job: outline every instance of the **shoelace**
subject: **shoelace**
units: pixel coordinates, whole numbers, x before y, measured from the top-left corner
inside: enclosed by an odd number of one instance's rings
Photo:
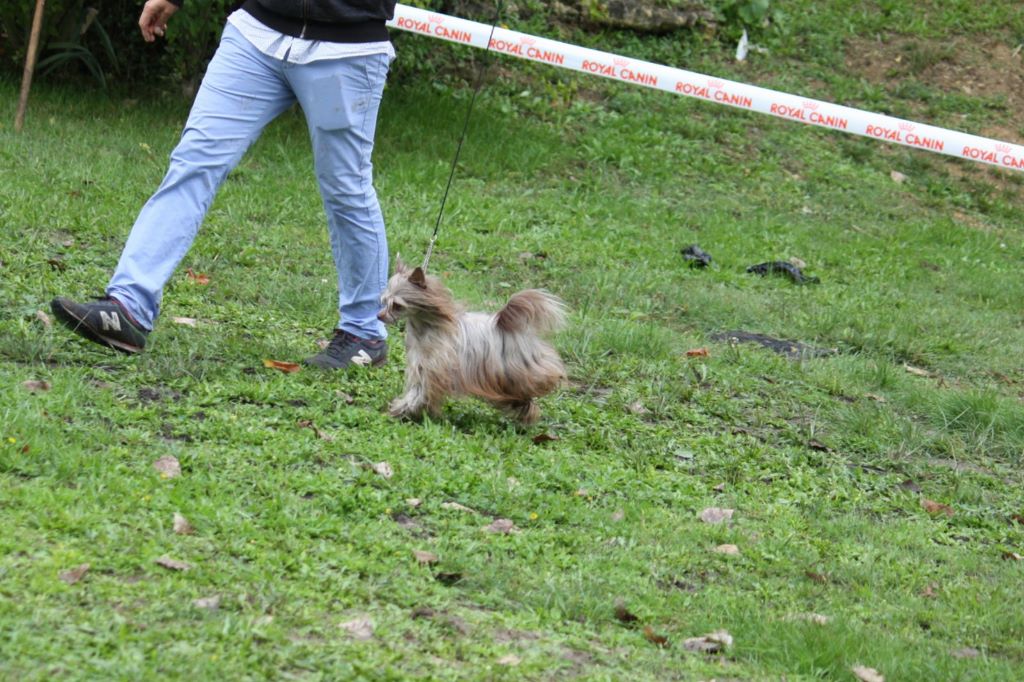
[[[359,338],[347,332],[341,331],[337,331],[327,347],[326,352],[329,355],[336,358],[343,358],[350,350],[354,346],[360,342]]]

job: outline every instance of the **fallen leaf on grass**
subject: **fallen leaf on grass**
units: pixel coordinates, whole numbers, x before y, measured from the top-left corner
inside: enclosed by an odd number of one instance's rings
[[[811,449],[818,451],[827,452],[832,452],[831,448],[817,439],[811,439],[807,442],[807,446]]]
[[[186,517],[176,511],[173,516],[173,530],[176,534],[185,535],[190,535],[194,533],[194,529]]]
[[[168,479],[177,477],[181,475],[181,470],[179,461],[174,456],[168,455],[160,458],[153,462],[152,466],[160,474],[161,478]]]
[[[930,583],[921,591],[920,596],[927,598],[934,598],[938,597],[938,592],[939,588],[938,584],[934,583]]]
[[[193,600],[193,606],[197,608],[211,610],[215,610],[219,608],[220,598],[217,594],[211,597],[199,598]]]
[[[178,571],[187,571],[193,567],[186,562],[174,559],[167,555],[163,555],[154,561],[156,564],[168,569]]]
[[[714,548],[714,552],[718,553],[732,556],[736,556],[740,554],[740,551],[737,545],[733,544],[723,544]]]
[[[719,630],[700,637],[690,638],[686,639],[683,643],[683,647],[687,650],[702,653],[710,654],[722,652],[733,644],[733,638],[726,630]]]
[[[852,671],[860,682],[884,682],[884,676],[875,669],[859,665],[852,666]]]
[[[515,534],[521,531],[517,528],[512,520],[499,518],[494,520],[491,524],[482,528],[485,532],[497,534]]]
[[[928,513],[932,515],[944,514],[948,517],[954,516],[954,511],[952,507],[926,498],[921,498],[921,507]]]
[[[641,416],[650,413],[650,410],[644,406],[642,402],[638,400],[634,402],[627,406],[627,410],[631,413],[635,415]]]
[[[197,327],[197,320],[193,318],[185,317],[172,317],[172,321],[173,323],[185,326],[193,327]]]
[[[348,632],[352,638],[358,641],[364,641],[373,638],[374,628],[372,622],[367,618],[361,617],[344,623],[338,624],[340,628]]]
[[[445,502],[440,505],[442,509],[460,511],[477,514],[477,512],[473,509],[461,504],[457,502]]]
[[[1016,513],[1011,515],[1010,519],[1018,524],[1024,525],[1024,515]]]
[[[890,178],[895,182],[899,184],[906,182],[908,176],[898,171],[892,170],[890,173]]]
[[[964,659],[969,658],[975,658],[979,656],[981,652],[977,649],[969,646],[952,651],[951,654],[954,658]]]
[[[424,565],[428,565],[439,562],[438,556],[432,552],[420,550],[413,550],[413,554],[418,563]]]
[[[826,584],[830,581],[827,576],[810,570],[805,570],[805,576],[814,582],[821,584]]]
[[[271,359],[263,359],[263,365],[267,368],[276,369],[285,373],[294,373],[300,371],[301,367],[298,363],[273,360]]]
[[[297,425],[303,428],[310,428],[319,439],[329,442],[333,442],[334,437],[324,432],[317,427],[312,420],[302,419],[297,422]]]
[[[822,626],[827,625],[831,619],[827,616],[815,613],[803,613],[797,614],[790,618],[794,620],[799,620]]]
[[[47,380],[27,380],[22,383],[23,388],[31,392],[39,392],[50,391],[51,385]]]
[[[882,403],[886,403],[887,399],[884,397],[876,394],[870,393],[866,393],[864,397]]]
[[[412,508],[418,508],[423,502],[418,498],[408,498],[405,503]]]
[[[718,524],[729,521],[732,519],[734,513],[733,509],[713,507],[707,507],[699,513],[699,518],[706,523],[711,524]]]
[[[539,434],[532,439],[533,443],[537,444],[541,444],[549,442],[556,441],[560,440],[559,436],[550,433],[544,432],[546,433]]]
[[[41,310],[38,310],[35,314],[36,319],[43,324],[44,328],[48,329],[51,328],[52,324],[51,320],[48,314]]]
[[[371,465],[371,469],[376,473],[385,479],[390,479],[393,475],[393,471],[389,463],[385,461],[381,461]]]
[[[643,636],[650,642],[661,648],[667,647],[669,643],[667,638],[654,632],[651,626],[645,626],[643,630]]]
[[[723,482],[714,486],[712,489],[715,492],[724,492],[726,488],[726,484],[727,483]]]
[[[1016,552],[1005,550],[1002,553],[1002,558],[1008,560],[1020,561],[1024,560],[1024,556]]]
[[[688,350],[685,352],[686,357],[709,357],[709,350],[705,347]]]
[[[618,509],[612,513],[610,518],[614,522],[618,522],[623,520],[625,516],[623,509]]]
[[[498,665],[510,666],[518,665],[521,661],[520,657],[514,654],[508,654],[497,660]]]
[[[188,268],[186,272],[187,277],[195,283],[199,285],[205,285],[209,284],[210,280],[209,276],[205,274],[201,273],[195,273],[192,268]]]
[[[923,377],[930,377],[934,376],[933,373],[927,370],[909,365],[910,364],[905,364],[904,367],[907,372],[913,375]]]
[[[73,585],[81,580],[90,568],[90,563],[84,563],[69,569],[68,569],[59,573],[59,579],[69,585]]]

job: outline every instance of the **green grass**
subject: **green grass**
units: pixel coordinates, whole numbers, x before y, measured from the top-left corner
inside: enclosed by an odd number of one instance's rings
[[[187,110],[183,104],[135,102],[38,84],[23,134],[10,131],[16,85],[0,83],[0,439],[0,679],[146,679],[852,679],[851,665],[867,664],[893,680],[1016,679],[1024,676],[1024,616],[1019,606],[1024,563],[1003,556],[1024,553],[1024,475],[1024,347],[1020,178],[1004,172],[637,89],[508,64],[479,102],[431,267],[472,307],[494,307],[518,287],[546,286],[573,308],[570,328],[557,340],[572,375],[568,387],[543,401],[544,422],[522,431],[477,401],[451,402],[439,422],[396,423],[383,411],[402,386],[401,332],[393,336],[393,362],[376,371],[338,376],[265,370],[262,359],[298,360],[312,353],[334,320],[333,274],[303,118],[291,111],[272,125],[225,185],[166,295],[162,321],[141,357],[109,354],[35,318],[53,296],[100,293],[138,209],[159,181]],[[393,250],[415,260],[428,243],[468,94],[396,81],[387,90],[375,165]],[[764,82],[842,100],[855,73],[819,80],[821,62],[795,64],[796,32],[763,64]],[[839,351],[825,358],[790,360],[755,346],[712,339],[733,329],[757,332]],[[952,25],[987,31],[978,4],[964,3],[906,26],[921,40]],[[804,287],[744,273],[749,264],[798,256],[823,283]],[[813,15],[823,44],[875,19],[831,3]],[[559,110],[520,93],[522,81],[540,77],[534,92],[598,90],[604,99],[569,97]],[[722,657],[689,653],[682,641],[721,629],[736,641]],[[729,76],[733,67],[710,46],[688,44],[704,69]],[[696,242],[716,258],[711,270],[689,270],[678,251]],[[712,527],[697,517],[709,505],[736,509],[732,524]],[[364,615],[374,623],[373,638],[360,642],[338,626]],[[165,480],[151,466],[167,454],[181,461],[182,476]],[[495,517],[512,519],[521,532],[505,536],[482,531]],[[67,586],[57,574],[85,562],[92,567],[80,582]],[[165,553],[194,567],[176,573],[154,563]],[[922,497],[952,506],[953,516],[927,514]],[[194,535],[173,533],[175,511],[190,519]],[[968,125],[1001,120],[1005,112],[985,108]],[[418,565],[413,549],[436,553],[436,566]],[[670,641],[661,649],[644,638],[645,625]],[[211,276],[207,287],[186,278],[186,267]],[[196,608],[194,599],[219,596],[218,610]],[[639,619],[631,625],[615,618],[619,602]],[[395,470],[387,480],[369,468],[382,460]],[[725,542],[740,547],[738,557],[712,551]],[[28,380],[48,380],[49,391],[30,392]],[[900,96],[881,88],[876,97],[893,106]],[[981,654],[960,659],[951,653],[969,645]],[[830,617],[824,626],[803,620],[809,612]],[[893,13],[908,13],[911,3],[886,2]],[[198,319],[196,328],[172,323],[178,316]],[[443,507],[457,501],[477,513]]]

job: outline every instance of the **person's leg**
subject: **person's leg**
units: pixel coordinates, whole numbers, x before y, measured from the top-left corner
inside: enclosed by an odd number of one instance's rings
[[[265,57],[229,23],[204,77],[179,143],[172,153],[169,169],[161,185],[139,213],[107,289],[107,295],[120,301],[141,327],[152,329],[158,313],[163,288],[190,247],[218,188],[265,126],[296,100],[281,72],[281,62]]]
[[[388,250],[383,217],[373,184],[371,159],[378,111],[390,60],[386,54],[320,61],[289,68],[286,73],[306,116],[313,146],[316,172],[327,218],[331,248],[338,275],[340,321],[337,329],[363,339],[386,339],[385,325],[376,318],[380,308],[380,297],[387,283]]]

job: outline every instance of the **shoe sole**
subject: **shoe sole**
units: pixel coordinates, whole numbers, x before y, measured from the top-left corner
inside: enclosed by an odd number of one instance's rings
[[[90,327],[85,321],[63,306],[54,301],[51,305],[51,309],[60,322],[72,331],[94,342],[126,354],[136,354],[142,351],[141,347],[106,337],[100,334]]]

